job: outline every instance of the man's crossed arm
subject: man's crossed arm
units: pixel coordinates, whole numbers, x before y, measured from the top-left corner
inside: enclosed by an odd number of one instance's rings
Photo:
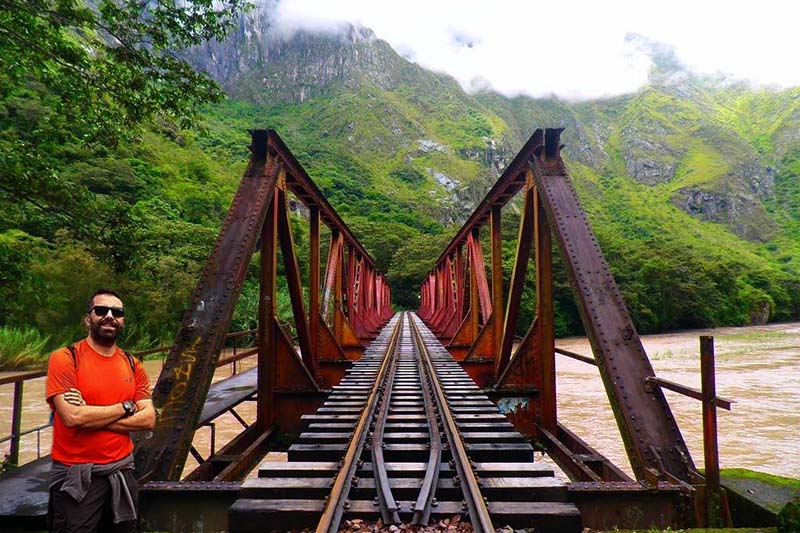
[[[67,427],[86,429],[105,429],[125,433],[153,428],[155,423],[155,411],[151,399],[145,399],[135,402],[136,410],[133,415],[126,417],[126,411],[121,403],[104,406],[87,405],[78,389],[73,389],[53,397],[55,410]]]

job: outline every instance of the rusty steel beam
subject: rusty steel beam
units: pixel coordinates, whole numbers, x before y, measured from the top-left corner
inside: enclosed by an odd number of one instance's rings
[[[517,155],[512,161],[495,184],[486,195],[458,233],[453,238],[437,260],[437,264],[441,263],[444,258],[454,252],[458,246],[464,244],[473,231],[479,229],[489,221],[492,205],[503,205],[525,185],[526,173],[528,169],[528,161],[533,155],[536,148],[543,143],[543,130],[536,130]]]
[[[349,276],[347,282],[360,285],[348,297],[348,304],[355,300],[371,329],[375,329],[391,308],[378,310],[375,290],[387,291],[388,285],[374,267],[374,262],[322,195],[277,134],[271,130],[253,130],[251,148],[252,156],[224,222],[214,250],[196,287],[177,336],[154,390],[153,401],[160,415],[155,430],[137,437],[136,455],[137,475],[144,480],[177,480],[181,475],[229,326],[257,241],[261,236],[261,263],[258,353],[259,360],[257,420],[251,431],[262,435],[277,421],[282,430],[291,432],[298,424],[300,415],[315,408],[324,396],[316,379],[320,346],[326,346],[326,356],[345,354],[341,346],[348,330],[346,320],[360,321],[352,307],[345,320],[337,306],[338,330],[344,333],[333,340],[328,329],[320,327],[319,306],[319,222],[323,221],[342,242],[336,253],[341,264],[341,249],[346,242],[352,260],[357,253],[360,270],[369,272],[366,285],[361,277]],[[287,203],[289,190],[310,209],[311,270],[309,312],[305,312],[299,262],[296,256]],[[302,360],[298,360],[294,341],[276,319],[278,246],[281,251]],[[231,464],[227,475],[236,476],[267,446],[263,439],[243,453],[243,460]],[[305,391],[310,401],[292,403],[285,393]],[[341,293],[341,280],[333,279],[337,292]]]
[[[309,334],[311,341],[312,358],[316,360],[319,355],[319,343],[314,341],[319,338],[320,332],[320,221],[319,208],[313,205],[310,209],[309,220],[310,224],[309,233],[309,314]]]
[[[225,219],[214,249],[191,299],[172,348],[165,360],[163,369],[153,391],[153,402],[160,415],[153,432],[142,432],[136,443],[136,463],[138,476],[143,479],[176,480],[180,477],[224,341],[237,298],[243,284],[248,265],[272,198],[281,163],[269,150],[266,132],[254,132],[251,147],[252,157]]]
[[[374,260],[353,234],[345,223],[328,202],[322,193],[274,130],[266,130],[266,136],[270,149],[274,150],[287,170],[287,187],[297,196],[301,199],[306,207],[318,207],[322,221],[331,229],[336,229],[341,232],[347,244],[357,250],[367,263],[374,266]]]
[[[552,253],[552,235],[538,190],[534,184],[533,198],[534,238],[536,273],[536,318],[538,325],[538,337],[539,355],[537,368],[541,407],[541,425],[551,431],[555,431],[557,424],[557,407],[554,318]]]
[[[276,418],[275,395],[277,368],[277,353],[273,348],[277,343],[277,331],[273,326],[277,318],[277,282],[278,272],[277,261],[278,239],[278,196],[274,195],[264,224],[261,231],[260,274],[260,284],[258,326],[258,367],[257,384],[258,396],[256,425],[262,430],[266,430]]]
[[[496,361],[496,375],[501,375],[505,369],[511,357],[511,353],[524,286],[534,235],[534,224],[533,215],[534,193],[531,180],[526,190],[517,240],[517,248],[506,307],[505,319],[502,332],[501,348]]]
[[[472,337],[468,336],[470,328],[462,327],[457,336],[460,342],[472,340],[461,365],[474,364],[478,358],[495,358],[494,383],[498,393],[513,387],[538,388],[538,395],[531,394],[538,425],[553,434],[557,429],[553,326],[551,246],[554,241],[562,254],[586,331],[633,469],[638,479],[649,479],[655,473],[678,480],[689,481],[694,470],[693,462],[667,403],[648,360],[621,296],[590,227],[560,156],[560,129],[538,129],[532,136],[439,257],[428,283],[434,297],[427,299],[424,316],[429,320],[443,310],[439,272],[459,247],[466,244],[469,252],[468,268],[473,270],[479,305],[484,327]],[[508,315],[503,325],[502,278],[499,239],[500,209],[524,187],[534,196],[533,238],[536,255],[537,318],[520,347],[520,358],[511,353],[515,313],[521,296],[523,271],[519,255],[530,243],[527,211],[523,216],[518,245],[518,256],[508,297]],[[478,238],[479,229],[488,223],[491,230],[492,267],[491,294],[480,276],[485,276]],[[448,346],[455,358],[466,351],[464,345]],[[475,323],[477,309],[474,296],[471,300],[471,323]],[[481,383],[493,380],[482,374]]]
[[[277,205],[278,211],[278,232],[284,267],[294,319],[294,324],[297,331],[297,338],[304,364],[313,375],[316,365],[313,356],[304,306],[299,264],[297,260],[288,212],[288,199],[286,193],[281,187],[276,190],[278,197]]]
[[[560,155],[560,129],[546,129],[543,149],[538,149],[530,165],[549,222],[564,258],[565,266],[576,296],[576,302],[632,466],[637,479],[646,479],[648,469],[666,473],[682,480],[689,480],[694,463],[660,387],[645,387],[645,380],[655,375],[617,286],[590,226]]]
[[[700,336],[700,343],[703,415],[703,445],[704,449],[706,512],[706,527],[721,527],[725,525],[723,519],[723,501],[720,480],[718,441],[717,427],[715,365],[714,340],[713,336]]]

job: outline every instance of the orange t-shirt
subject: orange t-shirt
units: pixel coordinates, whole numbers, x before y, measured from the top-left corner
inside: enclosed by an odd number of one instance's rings
[[[148,378],[141,362],[135,359],[135,372],[131,369],[128,357],[119,347],[113,356],[105,357],[94,350],[85,339],[75,344],[77,365],[68,349],[63,348],[50,354],[46,384],[46,399],[53,409],[52,397],[73,388],[78,388],[87,404],[99,406],[113,405],[128,400],[136,401],[151,398]],[[53,424],[52,459],[68,465],[84,463],[105,464],[120,460],[132,452],[133,444],[129,434],[103,429],[84,429],[67,427],[56,413]]]

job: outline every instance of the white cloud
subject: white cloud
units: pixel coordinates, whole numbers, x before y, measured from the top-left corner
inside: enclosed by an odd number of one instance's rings
[[[376,0],[280,0],[276,19],[281,27],[334,30],[343,22],[359,23],[374,30],[377,36],[389,42],[396,50],[425,67],[452,75],[466,88],[489,85],[508,96],[521,93],[534,96],[557,95],[563,98],[593,98],[631,92],[646,82],[650,60],[624,39],[628,33],[637,33],[673,46],[681,62],[702,73],[726,73],[758,83],[785,86],[800,85],[800,70],[795,65],[798,49],[795,26],[800,18],[800,3],[771,0],[762,0],[755,5],[727,0],[607,1],[566,0],[543,2],[519,0],[407,0],[399,3]]]

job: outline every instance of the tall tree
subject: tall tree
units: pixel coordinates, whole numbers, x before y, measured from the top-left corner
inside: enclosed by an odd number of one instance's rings
[[[244,0],[9,0],[0,0],[0,153],[0,192],[16,201],[25,201],[44,209],[56,207],[67,209],[87,197],[87,190],[60,179],[58,162],[78,152],[114,145],[117,141],[135,134],[140,125],[157,116],[183,127],[191,125],[201,104],[220,100],[223,95],[215,82],[194,70],[177,55],[182,49],[213,39],[222,39],[240,12],[249,5]]]

